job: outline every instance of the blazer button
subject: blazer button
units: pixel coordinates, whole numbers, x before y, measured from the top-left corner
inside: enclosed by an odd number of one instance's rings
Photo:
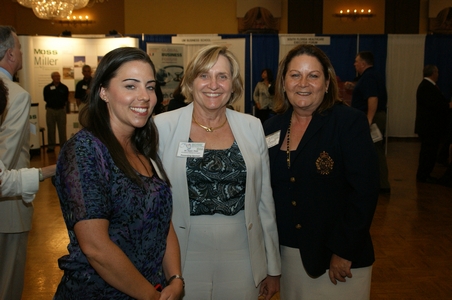
[[[292,201],[291,203],[293,206],[297,206],[297,202],[296,201]]]
[[[248,226],[248,230],[251,230],[253,226],[253,225],[251,222]]]
[[[295,177],[291,177],[290,180],[290,182],[295,182],[295,180],[296,182]]]
[[[298,224],[294,227],[299,230],[300,229],[302,228],[301,224]]]

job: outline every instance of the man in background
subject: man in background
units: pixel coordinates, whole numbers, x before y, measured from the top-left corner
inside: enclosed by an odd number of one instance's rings
[[[7,169],[15,169],[28,168],[30,158],[29,153],[30,147],[29,142],[30,136],[29,114],[31,103],[30,94],[13,81],[13,77],[22,67],[22,57],[21,46],[14,28],[7,26],[0,26],[0,76],[9,91],[8,105],[0,120],[0,158]],[[0,199],[0,299],[20,300],[23,288],[28,236],[32,223],[33,205],[23,201],[22,197],[6,197]]]
[[[51,74],[52,82],[44,87],[43,93],[46,104],[46,120],[48,135],[48,142],[47,153],[53,152],[56,144],[56,125],[58,128],[60,148],[67,141],[66,132],[66,125],[67,121],[66,110],[66,105],[68,105],[69,90],[67,86],[61,83],[61,77],[59,72],[52,72]]]
[[[441,142],[445,141],[448,124],[448,117],[450,105],[449,101],[445,98],[436,84],[439,74],[437,66],[433,65],[426,65],[423,70],[423,79],[418,87],[416,95],[416,112],[415,131],[418,135],[421,143],[418,166],[416,176],[417,182],[437,183],[437,178],[430,176],[436,163]]]
[[[83,79],[77,83],[75,91],[75,96],[78,107],[80,111],[85,104],[86,106],[87,100],[87,95],[89,92],[90,83],[92,78],[92,70],[90,66],[88,65],[84,65],[82,69]]]
[[[359,75],[359,78],[355,85],[353,90],[351,106],[364,112],[367,116],[369,125],[375,123],[383,135],[385,135],[386,127],[387,92],[385,82],[374,68],[374,57],[372,53],[367,51],[362,51],[356,55],[354,65],[356,70]],[[390,186],[388,178],[388,170],[385,153],[384,144],[384,137],[382,140],[374,143],[378,155],[380,179],[380,193],[385,194],[390,194]]]

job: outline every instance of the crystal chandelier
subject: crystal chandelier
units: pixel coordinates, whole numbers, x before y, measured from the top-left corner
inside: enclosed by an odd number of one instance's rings
[[[32,6],[32,4],[33,0],[17,0],[17,1],[19,4],[28,8],[31,8]]]
[[[32,9],[34,13],[38,18],[45,19],[65,19],[69,17],[72,13],[72,11],[86,7],[91,0],[17,0],[17,2],[23,6],[27,7]]]
[[[38,18],[43,19],[64,19],[71,15],[75,5],[73,1],[69,0],[58,1],[54,0],[37,0],[32,2],[32,9],[34,13]]]
[[[80,9],[86,7],[89,2],[89,0],[74,0],[74,10]]]

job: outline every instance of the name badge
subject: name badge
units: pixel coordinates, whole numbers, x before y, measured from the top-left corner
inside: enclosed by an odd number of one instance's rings
[[[279,144],[280,136],[281,131],[280,130],[278,131],[273,133],[266,136],[266,141],[268,149],[269,148],[273,147]]]
[[[50,90],[55,90],[57,88],[54,86],[50,86]]]
[[[82,88],[83,89],[85,90],[89,88],[88,87],[87,85],[83,85]]]
[[[180,142],[179,145],[177,153],[177,157],[203,157],[203,155],[205,147],[205,143],[184,142]]]

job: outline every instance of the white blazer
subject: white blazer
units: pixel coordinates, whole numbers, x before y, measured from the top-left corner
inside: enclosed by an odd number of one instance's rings
[[[17,170],[7,170],[2,161],[0,159],[0,197],[10,197],[21,196],[23,201],[27,203],[32,202],[35,197],[35,195],[39,189],[39,169],[33,168],[24,168]]]
[[[0,124],[0,158],[7,169],[20,169],[29,167],[30,159],[29,151],[30,149],[30,130],[29,115],[31,104],[31,98],[28,92],[12,80],[0,70],[0,76],[9,90],[8,102],[4,113],[1,118]],[[32,203],[25,203],[20,196],[18,197],[5,197],[0,200],[0,233],[19,233],[31,230],[33,211],[33,207]]]
[[[270,182],[270,176],[268,152],[264,134],[260,120],[252,116],[227,109],[226,114],[228,122],[246,164],[245,220],[247,227],[248,239],[253,277],[256,287],[268,275],[276,276],[281,274],[281,267],[278,237],[275,216],[275,211]],[[191,127],[193,108],[193,103],[187,106],[170,112],[159,114],[154,118],[159,132],[159,154],[172,186],[173,204],[173,210],[172,221],[180,243],[182,267],[184,266],[190,229],[190,221],[188,191],[186,172],[186,157],[176,157],[179,143],[188,141]]]

